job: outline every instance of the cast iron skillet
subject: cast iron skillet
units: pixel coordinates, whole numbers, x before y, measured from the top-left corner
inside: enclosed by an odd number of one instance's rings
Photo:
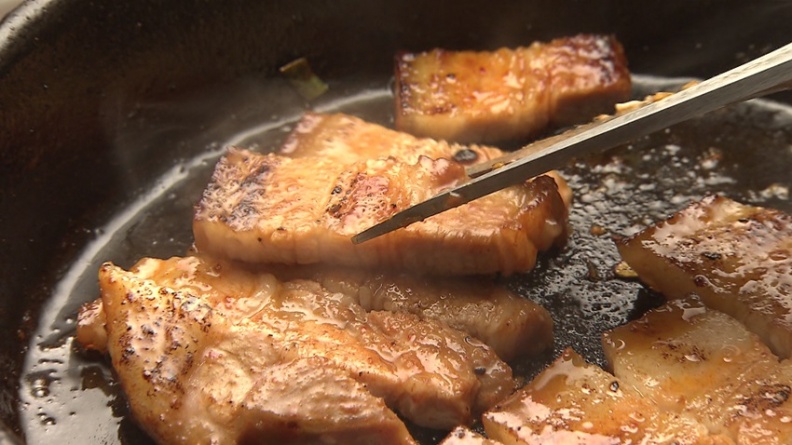
[[[638,76],[636,94],[680,84],[684,77],[708,77],[791,41],[792,3],[733,0],[686,2],[489,1],[484,2],[366,1],[289,1],[197,0],[88,2],[80,0],[29,1],[0,23],[0,439],[0,443],[145,443],[148,439],[131,422],[104,360],[84,354],[71,341],[77,307],[96,296],[95,273],[99,263],[109,259],[126,268],[139,257],[180,255],[190,244],[190,211],[222,147],[232,142],[262,150],[273,149],[300,113],[308,108],[349,112],[386,125],[392,122],[388,89],[393,55],[397,50],[450,49],[491,49],[582,32],[613,33],[624,43],[633,72],[660,77]],[[792,113],[781,105],[792,102],[788,94],[775,101],[735,106],[618,149],[596,159],[580,160],[564,170],[577,195],[572,217],[575,234],[566,248],[545,256],[534,273],[509,279],[509,285],[552,310],[558,339],[553,354],[515,366],[529,378],[565,346],[573,346],[590,361],[603,364],[598,333],[635,317],[662,300],[636,283],[613,278],[612,267],[618,260],[610,236],[632,232],[713,191],[740,200],[792,211],[787,195],[792,164]],[[279,75],[278,67],[305,56],[331,91],[310,104],[297,95]],[[436,441],[442,433],[418,431],[426,442]]]

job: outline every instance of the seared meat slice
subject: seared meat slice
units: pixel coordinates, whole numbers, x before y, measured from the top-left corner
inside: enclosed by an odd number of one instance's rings
[[[687,416],[662,410],[654,402],[622,384],[620,380],[594,365],[588,364],[572,350],[568,350],[548,368],[532,380],[529,384],[485,414],[483,418],[484,427],[489,437],[507,444],[606,444],[610,445],[625,444],[731,444],[727,438],[710,435],[705,427]]]
[[[277,275],[307,278],[320,282],[324,288],[353,297],[366,311],[379,310],[413,313],[423,318],[440,320],[452,327],[465,332],[477,338],[494,350],[501,359],[509,361],[518,357],[531,356],[547,350],[553,343],[553,322],[547,310],[533,302],[514,293],[505,287],[481,278],[462,277],[451,279],[436,278],[432,279],[405,274],[372,272],[342,268],[289,268]]]
[[[125,272],[108,264],[102,267],[100,278],[109,349],[113,364],[136,420],[157,442],[172,444],[294,443],[337,441],[344,443],[414,443],[403,424],[381,399],[370,394],[363,385],[320,357],[291,359],[284,356],[282,346],[274,344],[277,332],[270,326],[245,320],[231,321],[188,290],[174,290]]]
[[[642,318],[605,334],[603,340],[606,355],[622,385],[636,390],[649,400],[669,410],[694,418],[706,426],[710,431],[730,437],[737,444],[771,444],[776,445],[792,443],[792,364],[787,361],[781,363],[759,339],[736,320],[722,313],[707,309],[696,297],[674,301],[648,313]]]
[[[692,205],[664,221],[620,242],[618,246],[623,259],[637,272],[641,280],[669,298],[679,298],[692,294],[699,295],[706,305],[730,315],[745,324],[749,330],[759,335],[775,354],[785,358],[792,356],[792,217],[777,210],[743,205],[723,197],[709,197]]]
[[[416,135],[462,142],[492,142],[533,137],[549,126],[560,126],[584,122],[599,114],[613,112],[615,103],[627,100],[631,93],[631,81],[622,47],[613,36],[579,35],[513,49],[501,49],[491,52],[433,50],[421,53],[401,53],[396,56],[396,128]]]
[[[112,337],[115,320],[108,304],[122,305],[133,284],[156,298],[159,293],[182,293],[223,321],[204,328],[210,333],[228,337],[231,342],[251,328],[266,338],[267,353],[274,358],[259,368],[318,358],[324,361],[324,367],[364,385],[367,391],[418,424],[436,428],[448,428],[470,422],[473,417],[510,393],[515,388],[510,368],[482,343],[444,324],[403,313],[376,312],[368,313],[350,297],[324,289],[318,283],[306,280],[279,281],[271,274],[250,272],[240,267],[206,258],[189,257],[166,260],[144,259],[128,273],[108,264],[100,272],[104,316],[88,310],[86,321],[82,316],[78,336],[82,343],[101,349],[101,338],[93,334],[99,330],[89,322],[100,323],[104,320],[116,369],[126,363],[114,358],[127,350]],[[121,319],[125,329],[130,325],[129,335],[144,337],[151,335],[145,312],[127,312]],[[127,388],[141,383],[121,377],[122,383],[131,400],[137,393]],[[184,327],[175,326],[166,332],[198,328],[195,321]],[[229,384],[225,379],[219,379],[217,385]],[[259,354],[253,347],[249,354]],[[265,360],[251,356],[249,360]],[[179,375],[176,369],[169,376]],[[126,283],[119,288],[113,284]]]
[[[505,287],[484,279],[461,277],[453,279],[426,278],[403,274],[374,273],[357,270],[337,268],[285,267],[271,270],[280,279],[290,281],[301,279],[309,279],[319,282],[323,288],[349,296],[366,311],[384,311],[413,313],[421,318],[438,319],[453,328],[467,333],[480,340],[492,349],[502,360],[509,361],[516,358],[532,356],[549,349],[553,343],[553,321],[547,310],[530,300],[517,295]],[[85,306],[81,312],[80,323],[85,325],[78,328],[78,341],[88,348],[105,352],[107,342],[100,299]]]
[[[529,270],[535,265],[537,252],[566,240],[568,209],[553,178],[541,176],[416,223],[411,226],[359,245],[351,244],[353,235],[465,179],[464,166],[446,158],[433,159],[421,156],[415,164],[405,163],[391,157],[345,165],[315,157],[289,158],[272,154],[264,155],[232,148],[218,163],[211,182],[196,209],[193,228],[197,250],[226,258],[256,263],[307,264],[319,263],[370,268],[391,268],[428,274],[455,275],[500,273],[506,275]]]

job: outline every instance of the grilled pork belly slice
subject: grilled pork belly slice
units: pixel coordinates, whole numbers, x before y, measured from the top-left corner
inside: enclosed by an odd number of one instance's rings
[[[615,103],[627,100],[631,93],[631,81],[623,48],[613,36],[579,35],[513,49],[501,49],[491,52],[433,50],[421,53],[399,53],[395,59],[396,128],[417,135],[463,142],[493,142],[533,137],[550,126],[560,126],[584,122],[599,114],[613,112]]]
[[[453,328],[467,333],[480,340],[489,347],[503,360],[508,362],[517,358],[533,356],[549,349],[553,344],[553,321],[546,309],[530,300],[517,295],[506,287],[484,279],[462,277],[451,279],[418,277],[413,275],[373,272],[341,268],[284,267],[270,270],[281,280],[309,279],[320,283],[322,287],[332,292],[338,292],[350,297],[366,311],[383,311],[412,313],[420,317],[438,320]],[[78,332],[78,341],[89,349],[105,352],[107,343],[101,300],[97,299],[81,309]]]
[[[553,345],[553,323],[550,314],[541,306],[492,281],[479,278],[460,277],[452,279],[421,277],[405,274],[363,271],[344,268],[291,267],[276,274],[280,277],[305,278],[317,281],[326,289],[353,297],[367,311],[409,312],[425,319],[439,320],[453,328],[466,332],[489,346],[502,360],[509,361],[519,357],[531,356],[548,350]]]
[[[710,436],[705,426],[684,415],[662,410],[651,400],[624,386],[620,380],[595,365],[588,364],[569,348],[550,366],[519,391],[484,414],[483,423],[488,436],[506,444],[647,444],[731,444],[728,439],[718,436]]]
[[[150,296],[144,304],[165,304],[157,300],[169,292],[184,294],[215,316],[223,319],[224,323],[211,323],[203,328],[213,335],[223,335],[233,341],[249,329],[262,333],[273,359],[262,367],[318,358],[325,362],[325,367],[364,386],[370,393],[418,424],[436,428],[449,428],[470,422],[473,417],[510,393],[515,385],[510,368],[482,343],[444,324],[404,313],[376,312],[367,313],[351,297],[324,289],[318,283],[306,280],[280,281],[270,274],[251,272],[224,262],[195,257],[165,260],[145,259],[128,272],[107,264],[100,271],[103,317],[90,310],[81,320],[77,337],[83,344],[101,348],[101,338],[93,334],[99,330],[89,322],[104,323],[108,336],[108,349],[134,412],[136,403],[147,403],[135,389],[141,385],[139,370],[121,370],[128,362],[117,357],[130,353],[125,341],[120,343],[112,332],[126,332],[133,338],[147,338],[161,346],[171,333],[202,328],[188,319],[178,318],[189,326],[173,326],[163,331],[156,327],[158,322],[147,322],[149,308],[143,304],[136,312],[115,313],[110,305],[125,306],[126,296],[136,292]],[[143,359],[146,363],[162,362],[167,350],[156,348]],[[184,365],[171,366],[168,379],[185,373]],[[225,378],[214,382],[222,388],[235,383]],[[192,356],[202,352],[205,346],[195,345],[201,351],[187,351]],[[141,348],[133,348],[136,355],[141,355]],[[249,366],[242,357],[240,367]],[[264,360],[251,355],[250,360]],[[249,354],[258,354],[254,348]]]
[[[453,160],[420,156],[414,165],[390,157],[342,165],[331,160],[312,157],[290,158],[273,154],[263,155],[240,149],[231,149],[218,163],[211,181],[196,209],[193,226],[196,245],[199,251],[226,258],[255,263],[307,264],[324,263],[345,266],[395,269],[435,275],[505,274],[528,271],[535,265],[537,252],[563,242],[566,238],[568,209],[553,178],[541,176],[359,245],[350,242],[353,235],[465,179],[464,167]]]
[[[363,385],[320,357],[291,359],[286,357],[274,340],[277,333],[271,326],[246,320],[231,321],[187,289],[177,290],[160,286],[106,264],[99,273],[110,353],[114,368],[125,392],[135,419],[158,443],[179,444],[231,444],[248,441],[259,443],[288,443],[324,440],[352,443],[380,443],[408,444],[414,442],[403,424],[381,399],[370,394]]]
[[[662,222],[618,243],[618,247],[622,257],[638,274],[642,281],[668,298],[679,298],[692,294],[699,295],[706,305],[730,315],[745,324],[749,330],[759,335],[775,354],[787,359],[792,353],[792,217],[776,210],[744,205],[723,197],[712,196],[692,205]]]
[[[729,436],[736,444],[792,444],[792,363],[779,361],[761,341],[736,320],[723,313],[707,309],[699,299],[691,298],[673,301],[658,309],[650,311],[643,318],[604,334],[603,341],[606,357],[623,386],[635,389],[648,399],[669,410],[692,417],[704,424],[712,432]]]

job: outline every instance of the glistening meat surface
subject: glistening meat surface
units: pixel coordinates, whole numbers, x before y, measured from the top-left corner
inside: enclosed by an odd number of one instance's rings
[[[603,333],[603,347],[613,375],[592,364],[586,363],[570,349],[522,389],[483,415],[484,426],[489,436],[505,443],[535,445],[552,443],[607,444],[638,443],[642,444],[759,445],[779,445],[789,443],[792,438],[791,363],[787,360],[780,361],[758,338],[732,317],[708,308],[695,296],[672,301],[648,312],[642,318]]]
[[[614,37],[594,35],[579,35],[513,49],[502,48],[495,51],[452,51],[440,49],[419,53],[401,53],[396,58],[396,101],[395,120],[396,128],[416,135],[465,142],[492,142],[533,137],[547,128],[585,122],[599,114],[613,112],[615,104],[629,98],[631,91],[631,79],[623,49]]]
[[[566,240],[569,194],[564,182],[549,176],[541,176],[474,201],[366,243],[355,245],[350,241],[353,235],[398,212],[466,179],[464,164],[453,159],[455,151],[436,141],[415,138],[412,144],[393,149],[391,130],[359,122],[352,129],[331,139],[314,137],[323,147],[323,156],[307,155],[295,158],[274,154],[264,155],[240,149],[231,149],[218,163],[212,179],[196,209],[193,227],[197,247],[201,251],[227,258],[256,263],[305,264],[325,263],[357,267],[406,270],[429,274],[453,275],[498,273],[506,275],[529,270],[535,265],[537,252],[562,243]],[[359,158],[352,153],[357,128],[362,128],[372,131],[367,143],[383,148],[376,150],[370,148]],[[382,157],[366,158],[370,151],[380,152]],[[448,157],[431,157],[448,149]],[[338,159],[358,159],[350,164]],[[319,148],[298,149],[310,153]]]
[[[510,370],[486,345],[443,324],[404,313],[366,312],[349,297],[323,289],[318,283],[306,280],[278,281],[273,275],[236,269],[227,263],[194,257],[165,260],[144,259],[128,273],[107,263],[100,271],[102,310],[87,312],[78,332],[79,342],[101,349],[102,339],[96,324],[104,324],[107,346],[136,420],[158,440],[175,443],[217,437],[227,444],[252,435],[308,439],[327,422],[329,434],[341,439],[360,422],[363,433],[382,423],[372,431],[391,443],[410,442],[405,430],[386,405],[418,424],[443,429],[469,421],[515,388]],[[309,375],[319,383],[328,382],[328,393],[338,398],[345,394],[354,410],[337,412],[337,406],[310,398],[319,389],[305,382],[280,380],[276,376],[317,365],[323,369]],[[260,395],[261,391],[290,393],[295,401],[302,393],[308,406],[318,402],[319,407],[303,410],[292,409]],[[211,407],[221,399],[221,409]],[[360,413],[351,420],[342,416]],[[288,429],[289,422],[300,426]]]
[[[774,353],[783,358],[792,357],[792,217],[780,211],[741,204],[724,197],[711,196],[686,208],[664,221],[620,242],[618,247],[623,258],[638,274],[640,279],[669,298],[681,298],[691,294],[699,295],[706,305],[723,312],[743,322],[749,330],[758,334]]]
[[[622,444],[665,445],[732,445],[731,441],[719,435],[711,435],[705,426],[689,416],[660,409],[655,402],[632,388],[625,387],[620,380],[595,365],[587,363],[569,348],[553,363],[519,391],[484,414],[483,423],[489,437],[511,445],[579,444],[613,445]]]
[[[735,444],[768,445],[789,444],[792,438],[792,361],[779,361],[758,337],[733,318],[721,312],[709,309],[697,298],[692,297],[673,301],[646,314],[640,319],[605,333],[603,343],[607,359],[624,386],[633,389],[662,409],[692,418],[706,426],[709,431],[730,438]]]
[[[508,361],[535,355],[548,350],[553,345],[553,321],[547,310],[532,301],[513,292],[505,286],[481,277],[432,278],[393,273],[380,273],[342,268],[290,268],[282,273],[286,276],[309,278],[317,281],[329,290],[351,296],[367,311],[378,310],[413,313],[423,318],[439,320],[456,329],[466,332],[491,347],[501,359]]]

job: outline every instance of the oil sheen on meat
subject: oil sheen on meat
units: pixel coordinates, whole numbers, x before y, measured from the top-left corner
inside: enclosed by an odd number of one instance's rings
[[[792,443],[792,364],[789,360],[781,361],[752,333],[732,317],[708,308],[696,297],[675,300],[648,313],[642,318],[605,334],[603,341],[606,356],[621,384],[637,391],[644,397],[666,410],[688,416],[705,425],[711,432],[729,437],[735,444],[778,445]]]
[[[350,296],[367,311],[380,310],[411,313],[423,318],[439,320],[456,329],[466,332],[491,347],[501,359],[508,361],[522,357],[529,357],[548,350],[553,345],[553,321],[547,310],[528,299],[520,296],[504,286],[483,278],[458,277],[451,279],[420,277],[402,273],[373,273],[369,271],[338,268],[291,267],[277,273],[279,277],[306,278],[317,281],[329,290]]]
[[[585,362],[570,349],[522,389],[483,415],[484,427],[490,437],[509,444],[669,444],[777,445],[792,443],[792,361],[779,359],[756,335],[750,332],[737,320],[721,312],[707,308],[698,297],[687,297],[672,301],[648,312],[641,318],[603,334],[603,346],[612,374]]]
[[[280,281],[271,274],[253,272],[199,256],[166,260],[144,259],[128,272],[107,263],[100,271],[101,305],[95,303],[82,315],[77,339],[83,344],[108,351],[135,418],[156,440],[165,443],[230,443],[271,440],[275,443],[328,440],[350,443],[411,443],[412,439],[391,409],[418,424],[441,429],[471,422],[475,416],[511,392],[515,384],[509,368],[483,343],[444,324],[409,314],[365,310],[350,297],[323,288],[319,283],[307,280]]]
[[[609,445],[632,444],[654,445],[731,444],[729,439],[719,435],[711,435],[705,426],[689,416],[661,409],[655,402],[623,384],[621,380],[598,367],[587,363],[569,348],[557,360],[514,395],[484,414],[483,423],[488,436],[505,444],[539,445],[552,444],[600,444]]]
[[[489,52],[434,50],[421,53],[402,53],[396,56],[396,102],[395,123],[397,129],[420,136],[464,142],[501,142],[507,140],[522,140],[535,136],[547,128],[586,122],[598,114],[613,112],[615,103],[627,100],[631,93],[631,81],[624,52],[619,42],[613,36],[579,35],[514,49],[501,49]]]
[[[399,212],[465,180],[464,162],[455,161],[456,147],[431,140],[410,138],[376,125],[354,120],[354,125],[341,132],[330,126],[313,126],[318,134],[299,126],[293,138],[299,146],[291,151],[320,152],[324,154],[289,157],[279,154],[261,154],[233,148],[220,160],[196,210],[193,227],[196,245],[200,251],[231,259],[254,263],[305,264],[322,263],[356,267],[404,270],[431,275],[508,274],[527,271],[535,265],[537,253],[564,242],[567,234],[569,191],[560,179],[542,175],[360,245],[351,243],[352,236]],[[356,157],[354,146],[361,144],[357,131],[367,131],[365,152],[382,153],[378,158]],[[319,147],[300,148],[302,139]],[[446,150],[448,157],[435,157],[438,153]],[[338,161],[355,157],[354,162]],[[478,154],[495,149],[479,149]]]
[[[620,242],[618,247],[623,258],[638,274],[641,280],[668,298],[681,298],[691,294],[699,295],[706,305],[728,314],[744,323],[748,329],[759,335],[775,354],[785,359],[792,355],[792,217],[776,210],[744,205],[723,197],[712,196],[692,205],[664,221]]]

